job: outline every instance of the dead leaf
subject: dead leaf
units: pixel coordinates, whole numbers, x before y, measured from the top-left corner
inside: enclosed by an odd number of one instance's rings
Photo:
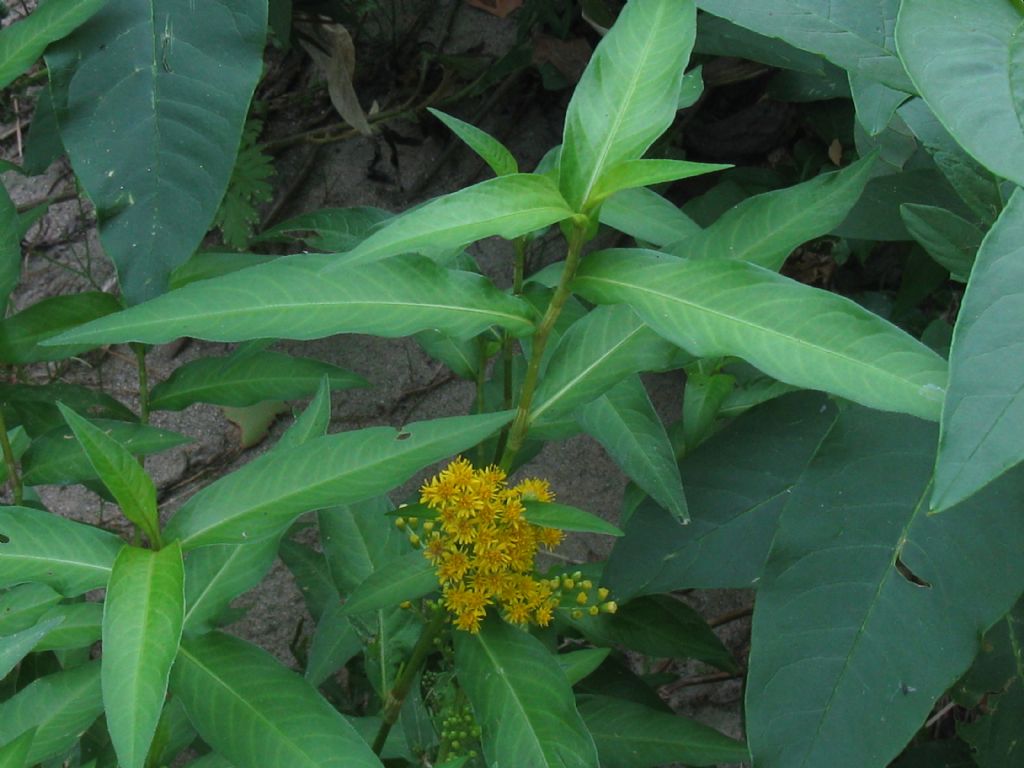
[[[480,9],[499,17],[504,18],[522,5],[522,0],[465,0],[469,5]]]
[[[835,166],[839,167],[841,165],[843,150],[841,143],[838,139],[834,139],[829,146],[828,151],[828,156]]]
[[[268,400],[251,406],[243,407],[221,407],[225,417],[237,427],[240,447],[246,449],[254,446],[261,442],[267,436],[269,429],[279,415],[290,411],[289,407],[282,401]]]
[[[351,37],[345,27],[339,24],[304,24],[296,26],[308,39],[301,40],[303,46],[327,80],[328,90],[332,104],[342,119],[363,135],[370,135],[372,131],[354,89],[353,82],[355,67],[355,50]]]

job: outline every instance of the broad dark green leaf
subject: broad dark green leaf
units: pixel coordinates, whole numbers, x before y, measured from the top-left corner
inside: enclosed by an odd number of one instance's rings
[[[642,489],[684,523],[689,520],[686,498],[676,462],[674,451],[664,427],[639,377],[634,375],[623,380],[597,399],[579,408],[574,416],[582,428],[600,443],[623,472]]]
[[[106,585],[114,560],[123,544],[120,538],[99,528],[71,521],[50,513],[26,507],[0,507],[0,588],[32,580],[44,583],[69,598]]]
[[[509,239],[532,232],[570,217],[572,213],[553,182],[545,176],[529,174],[513,174],[492,179],[435,199],[391,219],[339,260],[337,264],[327,267],[325,274],[334,276],[352,266],[377,261],[399,254],[418,252],[434,253],[460,248],[472,242],[495,235]]]
[[[674,181],[714,172],[732,167],[728,165],[701,163],[680,160],[658,159],[626,159],[605,169],[590,195],[590,201],[594,204],[599,204],[609,197],[622,190],[649,186],[661,183]]]
[[[913,92],[913,87],[897,56],[893,36],[893,29],[899,7],[899,0],[886,0],[866,6],[857,0],[698,0],[701,8],[768,37],[781,39],[797,48],[821,55],[842,68],[876,80],[897,89]]]
[[[839,768],[883,768],[920,728],[935,702],[975,659],[983,632],[1008,611],[1019,596],[1024,576],[1024,521],[1017,506],[1024,490],[1024,475],[1015,471],[946,515],[926,514],[937,433],[934,424],[851,406],[842,412],[811,465],[791,491],[758,590],[747,684],[747,732],[754,763],[767,768],[826,764]]]
[[[696,53],[742,58],[766,64],[779,69],[793,70],[819,76],[825,73],[825,61],[822,57],[792,46],[777,37],[761,35],[727,20],[707,13],[698,14],[698,34],[694,49]]]
[[[695,38],[696,14],[692,0],[634,0],[625,7],[613,27],[596,49],[571,99],[566,116],[559,170],[559,188],[573,210],[581,211],[593,204],[596,189],[610,168],[622,162],[640,158],[657,138],[668,128],[675,116],[683,74]]]
[[[19,232],[17,211],[5,188],[0,183],[0,306],[6,309],[8,298],[20,279],[21,269],[21,239]],[[0,33],[0,48],[2,48],[2,33]]]
[[[102,694],[108,729],[120,763],[125,768],[140,768],[144,765],[164,704],[171,667],[175,660],[182,631],[184,608],[184,571],[180,547],[175,543],[157,552],[133,547],[124,547],[114,564],[106,594],[103,623]]]
[[[100,662],[96,661],[37,679],[0,705],[0,743],[7,743],[34,726],[36,730],[25,764],[30,766],[60,754],[71,747],[103,710],[100,681]]]
[[[207,547],[191,552],[185,562],[185,588],[186,608],[184,616],[184,631],[200,634],[210,631],[221,624],[232,600],[260,582],[272,566],[278,550],[278,539],[271,537],[263,540],[242,545],[223,545]]]
[[[34,385],[0,382],[0,405],[4,412],[4,418],[8,427],[20,424],[30,436],[37,437],[55,428],[66,426],[56,404],[61,402],[92,419],[99,418],[123,421],[130,421],[136,418],[132,411],[106,393],[84,386],[56,382],[48,384]]]
[[[11,588],[0,594],[0,635],[9,635],[32,626],[52,607],[61,601],[61,595],[43,583],[28,583]]]
[[[300,445],[310,439],[325,435],[329,426],[331,417],[331,383],[329,377],[323,376],[315,395],[306,408],[295,420],[274,446],[274,450],[281,450]]]
[[[66,36],[97,12],[108,0],[48,0],[19,22],[0,31],[0,88],[5,88],[40,58],[48,45]]]
[[[62,619],[59,625],[46,634],[36,647],[37,650],[64,650],[88,648],[101,639],[102,630],[103,604],[95,602],[76,602],[53,607],[43,618],[47,621],[54,619]]]
[[[667,252],[692,258],[720,258],[744,260],[777,272],[793,250],[807,241],[827,234],[842,222],[863,191],[875,162],[874,156],[864,158],[843,170],[818,176],[804,183],[750,197],[726,212],[709,227],[690,237],[666,247]]]
[[[300,446],[264,455],[199,492],[181,507],[165,528],[166,539],[180,538],[184,548],[256,540],[280,533],[299,515],[310,510],[360,501],[392,489],[424,466],[472,447],[508,422],[512,414],[503,413],[447,418],[411,424],[400,430],[383,426],[311,439]]]
[[[60,136],[51,94],[48,86],[39,90],[31,125],[26,136],[23,157],[23,164],[26,174],[37,175],[44,173],[51,164],[66,153]]]
[[[1021,34],[1024,22],[1012,2],[988,2],[979,4],[965,0],[909,0],[902,4],[896,31],[899,53],[915,86],[936,116],[968,153],[995,173],[1024,186],[1024,101],[1021,97],[1020,84],[1024,78],[1024,45]]]
[[[69,427],[53,429],[37,438],[23,457],[23,480],[27,485],[70,484],[97,478],[96,472]],[[141,424],[103,419],[93,419],[92,423],[134,455],[149,455],[190,442],[191,438],[172,432]]]
[[[41,620],[38,624],[19,631],[0,636],[0,680],[6,677],[22,659],[39,645],[39,641],[62,622],[62,616]],[[0,758],[0,766],[3,766],[3,762]]]
[[[898,107],[910,97],[907,92],[891,88],[867,76],[852,71],[848,73],[850,89],[856,110],[857,121],[870,136],[877,136],[883,133],[889,125]]]
[[[489,765],[529,766],[533,768],[598,768],[598,758],[593,741],[576,709],[571,687],[555,659],[540,642],[524,631],[492,616],[483,625],[479,634],[454,631],[456,673],[483,730],[482,738],[484,755]]]
[[[934,488],[931,499],[932,509],[944,509],[963,500],[1024,459],[1020,435],[1024,425],[1024,342],[1021,338],[1021,320],[1024,314],[1024,193],[1017,191],[982,244],[960,309],[951,347],[949,388],[943,412]]]
[[[555,659],[565,674],[570,685],[574,685],[589,675],[602,664],[612,650],[608,648],[585,648],[580,650],[557,654]]]
[[[670,365],[676,355],[677,348],[641,322],[628,306],[605,306],[596,308],[571,325],[558,341],[534,395],[530,422],[541,422],[569,413],[579,406],[592,401],[629,375],[638,372],[664,369]]]
[[[953,279],[966,283],[982,241],[984,234],[977,226],[954,213],[940,207],[909,204],[900,206],[900,214],[908,231],[933,259],[948,271]]]
[[[670,763],[684,763],[689,766],[713,766],[723,763],[737,763],[749,760],[749,755],[745,746],[709,727],[688,719],[615,698],[602,696],[584,695],[579,698],[579,710],[597,746],[602,768],[651,768]]]
[[[547,527],[557,528],[566,531],[584,532],[615,536],[622,536],[622,532],[616,526],[589,512],[572,506],[550,502],[525,501],[525,517],[531,524]]]
[[[201,402],[238,407],[249,406],[265,400],[290,400],[311,396],[327,374],[332,390],[369,386],[363,377],[333,365],[315,359],[296,357],[267,350],[244,355],[221,358],[207,357],[198,359],[178,368],[168,379],[156,385],[151,392],[150,407],[155,410],[180,410],[196,402]]]
[[[938,418],[946,377],[946,361],[906,333],[845,298],[805,286],[749,263],[731,260],[676,260],[638,249],[605,251],[587,256],[573,285],[585,298],[600,303],[628,303],[651,328],[692,353],[703,356],[738,355],[770,375],[786,383],[829,391],[873,407],[901,411],[929,419]]]
[[[428,108],[429,112],[441,121],[471,149],[484,160],[497,176],[502,176],[518,173],[518,163],[506,147],[493,137],[475,126],[436,109]]]
[[[433,565],[423,556],[422,552],[414,550],[378,569],[352,591],[344,605],[342,615],[347,616],[396,606],[404,601],[417,599],[437,590],[439,586]]]
[[[343,716],[321,697],[311,685],[259,648],[217,631],[198,638],[184,640],[172,672],[171,688],[184,704],[193,723],[203,740],[238,768],[381,768],[382,764]]]
[[[700,227],[682,212],[677,206],[651,190],[642,188],[621,190],[607,199],[602,205],[599,212],[600,222],[627,234],[644,243],[659,246],[680,240],[700,231]]]
[[[423,257],[397,257],[383,261],[320,272],[292,262],[272,263],[236,272],[218,279],[199,282],[66,334],[60,341],[107,343],[134,341],[159,344],[184,336],[223,341],[241,341],[257,338],[313,339],[340,333],[367,333],[388,337],[406,336],[427,329],[437,329],[456,336],[472,336],[492,325],[500,325],[521,336],[532,331],[533,309],[523,300],[504,294],[480,275],[448,270]]]
[[[96,346],[90,343],[81,343],[66,345],[40,345],[45,341],[69,329],[115,312],[121,308],[118,300],[110,294],[95,292],[86,292],[45,299],[0,322],[0,360],[9,364],[23,364],[64,359]]]
[[[621,644],[632,650],[657,658],[695,658],[726,671],[736,671],[738,667],[733,657],[699,614],[681,601],[668,596],[660,595],[638,598],[620,606],[615,614],[600,614],[594,618],[588,615],[571,621],[585,636],[597,645]]]
[[[318,686],[342,667],[362,650],[362,640],[347,616],[343,615],[343,605],[336,601],[327,607],[320,617],[310,646],[305,674],[305,678],[314,686]]]
[[[50,49],[46,55],[62,138],[77,176],[97,208],[104,249],[117,266],[122,292],[130,303],[138,303],[166,291],[170,272],[191,257],[211,224],[230,177],[250,99],[261,73],[267,14],[267,0],[209,0],[202,4],[201,24],[193,0],[111,0],[91,21]]]
[[[35,734],[35,730],[31,728],[0,747],[0,768],[25,768],[27,760]]]
[[[806,392],[782,397],[750,411],[703,444],[679,464],[692,518],[690,524],[682,527],[674,516],[649,500],[638,507],[625,526],[625,536],[616,543],[604,570],[603,582],[619,600],[687,588],[748,588],[757,585],[769,548],[788,491],[806,469],[819,444],[836,417],[836,408],[822,394]]]
[[[123,445],[104,431],[62,404],[57,405],[94,471],[116,500],[126,518],[141,529],[155,546],[159,546],[160,538],[155,485],[143,467]]]
[[[256,240],[260,241],[290,238],[300,240],[312,247],[323,251],[340,252],[350,251],[386,220],[392,218],[392,214],[382,209],[370,207],[355,207],[351,208],[327,208],[305,213],[276,225],[262,233]]]

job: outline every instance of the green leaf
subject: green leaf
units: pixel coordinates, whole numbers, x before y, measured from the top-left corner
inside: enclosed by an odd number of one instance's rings
[[[619,536],[623,535],[622,531],[614,525],[591,513],[572,506],[550,502],[524,501],[526,519],[534,525],[556,528],[566,531],[586,532],[614,536]]]
[[[71,484],[96,478],[96,473],[70,428],[56,428],[35,439],[23,458],[23,480],[26,485]],[[91,423],[134,455],[150,455],[190,442],[191,438],[172,432],[141,424],[103,419],[94,419]]]
[[[966,284],[984,235],[977,226],[948,210],[933,206],[905,204],[900,206],[900,213],[907,230],[934,260],[948,271],[953,279]]]
[[[339,602],[339,594],[333,582],[327,560],[323,554],[307,546],[286,538],[281,543],[279,553],[281,559],[292,573],[305,601],[308,610],[313,619],[318,621],[328,607]]]
[[[67,423],[71,428],[89,463],[97,475],[114,497],[126,518],[141,529],[155,546],[160,546],[160,526],[157,512],[156,489],[152,480],[134,456],[120,443],[104,431],[62,404],[57,404]]]
[[[593,196],[608,169],[623,161],[639,159],[675,118],[683,74],[695,38],[696,16],[693,0],[634,0],[625,7],[612,28],[596,49],[573,95],[567,111],[559,171],[559,187],[573,211],[583,211],[595,202]]]
[[[489,765],[529,766],[533,768],[598,768],[598,759],[593,741],[576,709],[571,688],[557,661],[540,642],[524,631],[493,617],[484,622],[479,634],[454,631],[456,673],[483,730],[482,738],[484,755]]]
[[[760,577],[781,509],[792,486],[801,476],[836,417],[836,407],[822,394],[807,392],[785,396],[750,411],[705,442],[679,464],[692,519],[685,527],[670,513],[649,500],[638,507],[625,526],[625,536],[616,542],[604,571],[603,582],[620,601],[639,595],[666,592],[687,588],[752,588]]]
[[[30,766],[61,754],[72,747],[82,734],[103,711],[100,683],[100,663],[96,661],[37,679],[0,705],[0,743],[7,743],[34,726],[35,734],[25,764]]]
[[[257,338],[313,339],[340,333],[365,333],[396,338],[432,328],[457,336],[472,336],[496,323],[521,336],[532,332],[533,309],[523,300],[504,294],[480,275],[448,270],[423,257],[397,257],[384,261],[322,272],[293,263],[272,263],[244,270],[213,280],[199,282],[98,322],[87,325],[61,337],[62,342],[114,343],[129,340],[158,344],[183,336],[222,341],[241,341]]]
[[[629,375],[638,372],[664,369],[670,366],[676,355],[676,348],[642,323],[628,306],[603,306],[594,309],[572,325],[558,340],[544,374],[534,394],[530,422],[541,422],[555,418],[595,399]]]
[[[970,723],[966,723],[958,728],[958,733],[972,748],[975,767],[980,768],[1004,768],[1008,766],[1019,766],[1024,758],[1024,745],[1020,738],[1020,724],[1024,719],[1024,668],[1018,668],[1008,690],[996,696],[989,696],[986,700],[987,714]],[[1014,638],[1018,656],[1016,660],[1020,663],[1020,634]]]
[[[318,513],[318,523],[321,533],[321,542],[332,578],[340,593],[348,595],[375,571],[408,551],[407,539],[395,526],[393,520],[385,515],[392,507],[386,496],[378,496],[359,503],[329,508]]]
[[[300,514],[315,509],[367,499],[395,487],[424,466],[476,445],[510,420],[511,412],[439,419],[411,424],[400,431],[386,427],[376,427],[312,439],[297,447],[266,454],[200,491],[181,507],[165,528],[165,539],[180,538],[185,549],[214,544],[237,543],[264,538],[281,532]]]
[[[628,303],[652,329],[696,355],[707,356],[739,355],[773,377],[790,384],[829,391],[873,407],[906,412],[929,419],[938,418],[946,375],[946,361],[909,335],[847,299],[805,286],[746,262],[727,260],[681,260],[660,258],[647,250],[614,250],[589,255],[580,268],[574,287],[586,298],[597,303]]]
[[[233,599],[259,583],[273,565],[278,549],[278,540],[272,537],[263,540],[242,545],[226,545],[206,547],[192,552],[185,561],[185,590],[186,610],[184,616],[184,631],[192,633],[201,634],[212,630],[221,623]]]
[[[608,648],[586,648],[580,650],[557,654],[555,659],[563,671],[570,685],[574,685],[586,677],[599,667],[612,650]]]
[[[507,148],[496,139],[480,129],[470,124],[436,109],[428,108],[429,112],[440,120],[471,149],[484,160],[498,177],[518,173],[518,164]]]
[[[169,278],[169,289],[175,290],[197,281],[215,278],[250,267],[274,261],[282,257],[277,255],[229,252],[207,252],[201,251],[194,254],[185,262],[172,271]]]
[[[321,380],[315,395],[307,407],[295,420],[274,446],[274,450],[282,450],[300,445],[310,439],[325,435],[329,426],[331,417],[331,383],[329,378],[326,374]]]
[[[944,739],[939,741],[923,742],[910,747],[901,755],[900,759],[891,764],[891,768],[978,768],[977,763],[973,760],[970,748],[963,742],[957,739]]]
[[[136,304],[166,291],[170,271],[191,257],[210,226],[230,178],[251,96],[261,74],[267,15],[267,0],[214,0],[204,3],[202,24],[195,23],[195,5],[190,0],[148,1],[114,0],[75,33],[48,50],[46,58],[62,137],[78,179],[96,206],[104,249],[117,266],[122,292],[129,303]]]
[[[582,428],[599,442],[625,474],[682,522],[689,521],[686,498],[676,462],[674,451],[664,427],[654,408],[640,379],[635,375],[622,381],[599,398],[576,411],[576,418]]]
[[[19,365],[37,362],[60,360],[90,349],[94,344],[48,345],[40,344],[67,330],[117,311],[120,307],[118,300],[110,294],[95,292],[85,292],[45,299],[0,322],[0,360],[6,363]]]
[[[896,31],[899,53],[915,86],[939,120],[968,153],[993,172],[1024,186],[1024,101],[1021,97],[1020,84],[1024,79],[1024,42],[1021,16],[1009,2],[995,2],[978,5],[967,0],[909,0],[902,4]]]
[[[871,137],[880,136],[888,127],[898,107],[910,97],[905,91],[893,89],[867,76],[854,72],[848,72],[851,95],[855,105],[857,121]]]
[[[19,234],[18,219],[18,213],[5,188],[0,183],[0,307],[6,308],[9,297],[19,281],[21,273],[21,238]],[[2,48],[2,37],[6,30],[0,34],[0,48]]]
[[[353,591],[344,604],[342,615],[345,616],[397,606],[405,600],[415,600],[437,590],[439,586],[434,567],[423,555],[421,551],[412,551],[399,558],[388,563],[373,573]]]
[[[36,650],[67,650],[79,648],[88,648],[101,639],[103,608],[103,604],[94,602],[80,602],[61,605],[53,608],[44,616],[45,620],[60,618],[62,622],[48,633],[36,646]]]
[[[698,17],[698,33],[694,51],[703,54],[737,57],[763,63],[778,69],[791,70],[819,76],[825,75],[825,62],[823,58],[792,46],[775,37],[764,36],[709,13],[700,13]]]
[[[480,367],[483,363],[483,352],[482,345],[478,339],[457,339],[433,330],[427,330],[416,334],[414,338],[417,343],[429,356],[444,363],[458,376],[471,381],[475,381]]]
[[[709,727],[682,717],[652,709],[639,704],[605,696],[584,695],[579,698],[579,710],[596,743],[602,768],[651,768],[669,763],[684,763],[690,766],[713,766],[723,763],[738,763],[748,761],[749,755],[745,746]]]
[[[667,596],[659,595],[638,598],[620,606],[615,614],[600,614],[594,618],[588,615],[570,622],[596,645],[623,645],[630,649],[655,658],[695,658],[725,671],[734,672],[738,669],[736,662],[699,613],[677,599]]]
[[[58,617],[42,620],[37,624],[13,633],[0,637],[0,680],[6,677],[23,658],[37,647],[40,641],[44,637],[62,622],[64,618]],[[0,759],[0,767],[4,764]]]
[[[8,635],[33,626],[47,611],[61,600],[61,595],[43,583],[27,583],[12,588],[0,594],[0,635]]]
[[[644,243],[660,246],[683,239],[700,231],[700,227],[680,210],[677,206],[651,190],[643,188],[623,190],[609,197],[602,205],[599,212],[600,222],[627,234]]]
[[[201,737],[237,768],[381,768],[382,764],[348,722],[307,682],[262,650],[230,636],[216,632],[194,639],[184,640],[171,676],[172,690],[183,702]]]
[[[48,0],[21,21],[0,31],[0,88],[5,88],[39,59],[48,45],[66,36],[96,13],[108,0]]]
[[[85,413],[90,419],[99,418],[123,421],[130,421],[136,418],[132,411],[106,393],[88,387],[57,382],[38,385],[15,384],[0,382],[0,404],[3,408],[4,418],[9,427],[20,423],[31,437],[37,437],[55,428],[66,426],[64,420],[56,404],[61,402],[77,411]]]
[[[163,708],[171,667],[176,657],[182,632],[184,608],[184,571],[180,546],[176,542],[158,552],[125,546],[115,562],[107,589],[103,619],[102,693],[108,728],[120,764],[126,768],[143,768]]]
[[[305,677],[312,685],[319,686],[331,675],[340,669],[361,651],[363,647],[362,639],[348,618],[343,614],[344,606],[336,601],[328,606],[320,617],[309,651]]]
[[[750,197],[729,210],[709,227],[690,237],[666,247],[668,252],[695,259],[701,258],[740,259],[778,272],[792,251],[805,242],[824,235],[843,222],[867,184],[876,157],[869,156],[840,171],[820,175],[804,183]]]
[[[48,85],[39,91],[31,124],[26,137],[23,155],[23,164],[26,173],[33,175],[43,174],[51,164],[65,153],[60,134],[50,90]]]
[[[590,203],[599,204],[609,197],[622,190],[649,186],[661,183],[674,181],[714,172],[733,167],[729,165],[702,163],[665,159],[627,159],[609,167],[605,170],[590,194]]]
[[[1024,450],[1019,439],[1024,423],[1024,347],[1019,334],[1024,301],[1024,194],[1018,190],[980,247],[958,318],[951,347],[949,388],[943,412],[934,488],[930,503],[934,510],[945,509],[963,500],[1024,459]]]
[[[370,207],[354,207],[350,208],[327,208],[305,213],[280,223],[265,231],[255,240],[262,241],[285,239],[297,239],[316,249],[331,252],[344,252],[352,250],[376,228],[384,222],[393,217],[391,213],[382,209]]]
[[[27,760],[35,734],[35,730],[31,728],[12,740],[0,747],[0,768],[25,768]]]
[[[227,406],[222,407],[223,414],[237,429],[238,444],[241,449],[247,449],[259,444],[266,438],[271,427],[280,415],[289,411],[288,407],[283,401],[267,400],[252,405],[238,408]]]
[[[545,176],[529,174],[513,174],[492,179],[435,199],[391,219],[325,271],[325,275],[336,275],[352,266],[378,261],[394,255],[416,252],[434,253],[461,248],[471,242],[496,235],[509,240],[569,218],[573,214],[552,181]]]
[[[702,9],[771,38],[779,38],[797,48],[821,55],[843,69],[874,79],[896,89],[913,92],[913,87],[897,55],[892,35],[900,0],[882,0],[867,7],[858,0],[715,0],[698,0]]]
[[[1018,600],[1024,575],[1024,523],[1016,503],[1024,492],[1024,475],[1016,471],[948,514],[927,515],[927,501],[937,434],[934,424],[850,406],[842,412],[811,465],[789,495],[758,590],[747,686],[747,732],[754,763],[769,768],[828,764],[837,768],[883,768],[920,728],[935,702],[975,659],[982,634]]]
[[[258,352],[221,358],[207,357],[198,359],[178,368],[168,379],[155,386],[151,392],[150,407],[155,410],[180,410],[196,402],[201,402],[238,407],[249,406],[265,400],[289,400],[307,397],[314,393],[325,375],[329,376],[331,389],[344,389],[369,385],[362,377],[331,364],[308,358],[294,357],[281,353],[263,350]]]
[[[735,377],[722,373],[706,373],[695,366],[693,370],[687,368],[682,411],[683,445],[685,454],[690,454],[713,433],[716,421],[727,398],[735,390]]]
[[[47,512],[25,507],[0,507],[0,588],[32,580],[44,583],[69,598],[106,585],[114,560],[123,544],[120,538],[98,528],[68,520]]]

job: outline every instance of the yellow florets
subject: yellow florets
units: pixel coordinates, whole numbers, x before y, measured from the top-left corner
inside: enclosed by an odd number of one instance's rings
[[[450,613],[457,628],[476,633],[489,605],[495,605],[510,623],[549,625],[560,598],[549,582],[534,577],[534,561],[539,544],[551,550],[561,542],[563,534],[561,530],[532,525],[526,519],[523,501],[551,501],[554,497],[546,480],[528,479],[511,488],[506,487],[506,472],[495,466],[475,470],[465,458],[459,458],[421,487],[420,502],[437,514],[436,524],[431,531],[424,526],[423,554],[436,568],[442,588],[442,602]]]

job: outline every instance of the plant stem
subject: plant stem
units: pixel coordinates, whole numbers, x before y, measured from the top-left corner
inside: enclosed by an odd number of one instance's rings
[[[146,351],[145,345],[138,343],[132,343],[131,346],[136,356],[138,370],[139,388],[140,414],[140,422],[148,425],[150,412],[149,407],[149,397],[148,376],[145,359]]]
[[[17,464],[11,444],[8,435],[6,423],[2,411],[0,409],[0,447],[2,447],[3,459],[7,469],[8,477],[11,487],[15,506],[20,506],[23,498],[23,488],[20,476],[18,472]]]
[[[540,366],[549,336],[571,292],[570,286],[577,270],[585,240],[585,223],[574,221],[569,238],[567,256],[561,278],[538,328],[533,337],[531,356],[520,392],[518,407],[509,432],[509,436],[499,464],[506,472],[510,469],[516,455],[524,443],[529,427],[529,417],[532,400],[539,377]]]
[[[381,713],[382,722],[372,745],[373,752],[380,755],[392,726],[397,720],[406,697],[420,669],[434,648],[434,641],[444,627],[447,617],[444,608],[438,605],[431,620],[423,629],[415,647],[392,688],[387,694]]]
[[[503,330],[502,350],[503,380],[504,398],[503,407],[506,411],[512,407],[513,399],[513,379],[512,375],[513,349],[514,342],[506,330]],[[525,268],[526,238],[522,236],[515,239],[514,243],[515,249],[513,283],[513,295],[522,296]],[[497,441],[494,456],[495,461],[501,458],[506,448],[510,427],[506,426],[501,432]]]

